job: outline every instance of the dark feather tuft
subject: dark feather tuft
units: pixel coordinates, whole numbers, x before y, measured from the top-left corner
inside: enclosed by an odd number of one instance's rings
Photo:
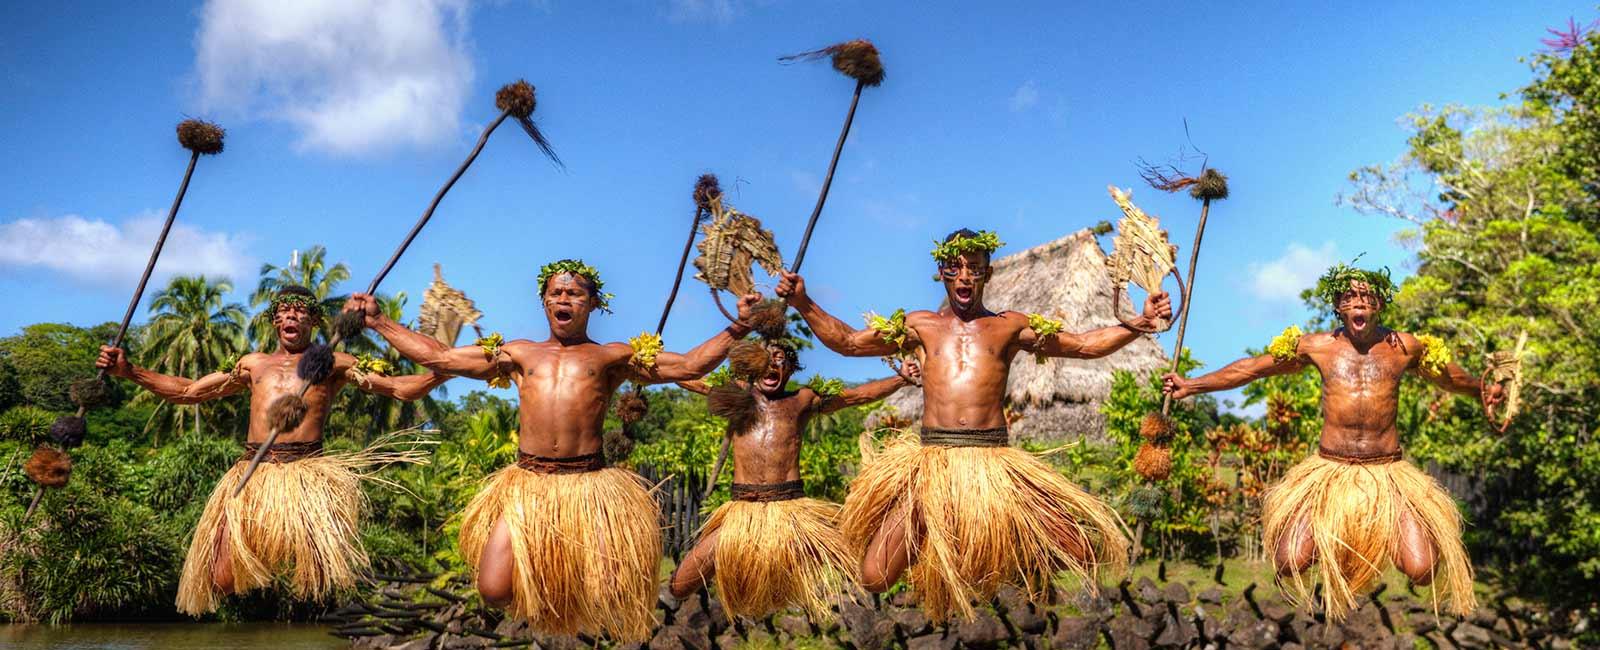
[[[286,394],[273,401],[270,405],[267,413],[269,426],[281,433],[292,431],[300,425],[307,412],[307,405],[299,396],[292,394]]]
[[[702,212],[709,211],[711,201],[722,196],[722,191],[717,177],[713,174],[707,173],[700,176],[696,182],[693,197],[697,207]]]
[[[195,119],[190,119],[180,122],[177,126],[177,134],[180,144],[185,148],[200,154],[211,155],[221,153],[224,147],[225,130],[213,123]]]
[[[522,78],[500,88],[497,92],[495,98],[495,105],[500,110],[519,120],[529,117],[536,108],[536,96],[534,87]]]
[[[356,311],[341,311],[332,321],[332,332],[343,341],[351,341],[360,336],[365,326],[363,313]]]
[[[46,446],[39,446],[24,466],[25,473],[33,482],[43,487],[58,488],[66,485],[70,477],[72,468],[72,461],[66,453]]]
[[[559,169],[565,169],[564,165],[549,142],[531,119],[526,117],[519,117],[518,122],[540,150]]]
[[[760,303],[752,310],[748,325],[762,338],[768,340],[777,340],[786,338],[788,334],[787,325],[787,305],[785,301],[778,299],[769,299]]]
[[[1150,412],[1145,415],[1141,422],[1140,429],[1140,434],[1143,439],[1149,442],[1162,444],[1171,440],[1174,433],[1174,427],[1171,420],[1159,412]]]
[[[1192,198],[1199,200],[1222,200],[1228,198],[1229,192],[1227,176],[1208,167],[1199,176],[1189,191]]]
[[[727,420],[730,431],[737,433],[745,431],[754,423],[758,414],[758,409],[755,396],[748,390],[734,386],[719,386],[711,390],[707,397],[708,409],[712,414]]]
[[[734,343],[728,354],[728,363],[731,375],[738,379],[753,382],[766,375],[769,369],[770,359],[770,352],[759,342],[745,340]]]
[[[1160,481],[1166,479],[1171,473],[1173,465],[1172,456],[1170,447],[1145,443],[1138,448],[1133,463],[1135,472],[1149,481]]]
[[[617,464],[627,460],[631,454],[635,444],[624,430],[605,431],[602,438],[603,452],[608,464]]]
[[[885,74],[878,51],[872,43],[865,39],[856,39],[817,50],[781,57],[779,61],[788,62],[816,60],[826,56],[831,58],[834,69],[868,86],[877,86],[883,82]]]
[[[74,403],[83,408],[90,409],[106,405],[112,401],[113,395],[110,386],[105,382],[97,378],[91,378],[73,382],[69,388],[69,395]]]
[[[618,398],[615,405],[615,411],[618,417],[624,425],[630,425],[639,421],[648,413],[648,402],[641,390],[626,390]]]
[[[331,346],[319,343],[311,345],[301,356],[296,369],[298,377],[309,384],[319,384],[331,376],[334,366],[334,352]]]
[[[82,444],[86,436],[87,430],[85,418],[69,415],[58,417],[50,428],[49,435],[57,444],[65,448],[74,448]]]

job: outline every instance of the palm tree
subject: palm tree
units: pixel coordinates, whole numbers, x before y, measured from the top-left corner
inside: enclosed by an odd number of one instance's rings
[[[246,310],[240,303],[224,303],[224,296],[233,290],[232,282],[225,278],[210,280],[202,276],[175,276],[167,286],[154,294],[149,309],[154,315],[143,330],[143,365],[165,374],[186,377],[196,377],[230,366],[245,350]],[[201,405],[179,406],[160,403],[147,426],[147,430],[165,410],[167,416],[165,424],[176,430],[182,429],[182,422],[192,414],[194,433],[201,432]],[[148,401],[154,397],[145,392],[141,397]]]
[[[269,352],[275,348],[276,337],[271,314],[267,308],[280,288],[287,285],[300,285],[310,290],[321,303],[325,314],[334,314],[342,307],[347,296],[334,294],[335,287],[350,277],[349,269],[342,261],[329,267],[326,262],[326,249],[321,245],[314,245],[301,254],[297,254],[289,266],[281,267],[268,263],[262,265],[257,288],[250,297],[250,306],[259,311],[249,324],[249,337],[258,351]]]
[[[366,435],[371,436],[415,426],[429,420],[438,409],[431,395],[414,402],[410,402],[353,391],[347,391],[341,395],[339,405],[335,408],[353,421],[365,419],[367,426]],[[403,357],[391,347],[378,344],[369,334],[345,343],[345,350],[352,354],[373,356],[387,361],[393,369],[392,375],[413,374],[421,370],[418,365]],[[407,298],[406,292],[399,292],[392,297],[381,294],[377,295],[379,306],[385,315],[396,321],[401,321]]]

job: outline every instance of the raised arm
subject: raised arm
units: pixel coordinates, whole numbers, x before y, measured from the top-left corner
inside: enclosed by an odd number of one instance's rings
[[[868,404],[885,398],[910,383],[903,377],[896,375],[865,383],[855,387],[847,389],[837,396],[822,398],[818,409],[820,413],[831,413],[848,407]]]
[[[1236,388],[1262,378],[1299,372],[1305,368],[1308,362],[1300,355],[1281,361],[1270,355],[1263,355],[1238,360],[1214,372],[1190,380],[1173,373],[1163,375],[1163,390],[1175,399],[1181,399],[1192,395]]]
[[[1436,337],[1406,335],[1407,342],[1415,342],[1420,351],[1408,369],[1437,387],[1452,393],[1477,397],[1489,404],[1496,404],[1503,398],[1501,385],[1495,384],[1485,385],[1480,378],[1471,374],[1464,368],[1454,362],[1453,357],[1443,340]]]
[[[1060,357],[1090,359],[1108,356],[1141,336],[1140,332],[1124,325],[1119,324],[1080,333],[1060,331],[1041,333],[1033,326],[1024,329],[1019,339],[1020,346],[1023,350],[1046,357]],[[1141,325],[1171,318],[1171,299],[1166,292],[1158,292],[1147,297],[1143,313],[1139,318]]]
[[[501,364],[509,362],[503,353],[487,353],[482,346],[474,345],[452,348],[433,338],[413,331],[394,321],[382,313],[374,299],[368,294],[356,293],[345,304],[345,311],[362,311],[365,316],[365,325],[379,334],[401,355],[437,373],[487,379],[502,375]]]
[[[706,341],[686,353],[662,352],[658,354],[652,367],[640,367],[629,364],[634,380],[652,384],[677,382],[697,379],[712,371],[723,361],[732,345],[746,336],[752,330],[744,324],[749,321],[750,311],[761,299],[761,295],[752,293],[741,297],[738,304],[739,323],[731,324]]]
[[[857,330],[830,314],[808,298],[803,278],[799,274],[784,272],[775,292],[802,316],[817,338],[829,349],[842,355],[856,357],[886,356],[899,351],[896,346],[883,340],[882,335],[870,328]]]
[[[134,365],[127,361],[125,352],[121,349],[103,345],[95,366],[107,370],[110,375],[130,380],[166,402],[183,405],[195,404],[236,394],[249,387],[249,374],[242,359],[232,372],[214,372],[194,380],[157,373]]]
[[[686,381],[678,381],[674,383],[679,387],[694,393],[702,395],[708,395],[712,389],[703,379],[695,379]]]
[[[430,372],[409,375],[391,376],[384,374],[381,369],[362,368],[352,355],[340,353],[340,362],[346,377],[357,389],[367,393],[389,397],[405,401],[414,401],[422,398],[449,379],[449,375]]]

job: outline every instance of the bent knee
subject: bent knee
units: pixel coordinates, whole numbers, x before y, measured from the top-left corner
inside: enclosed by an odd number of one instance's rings
[[[1434,580],[1437,559],[1430,554],[1419,554],[1415,557],[1403,557],[1397,563],[1400,570],[1414,584],[1418,586],[1427,586]]]
[[[890,589],[896,581],[896,577],[890,576],[885,568],[869,562],[863,564],[861,572],[861,587],[872,593],[883,593]]]
[[[478,584],[478,591],[485,603],[493,607],[503,609],[511,603],[514,597],[514,591],[509,581],[487,580],[480,577]]]
[[[1280,549],[1273,559],[1277,573],[1281,578],[1299,574],[1307,570],[1315,561],[1314,547],[1308,544],[1294,549],[1288,548]]]

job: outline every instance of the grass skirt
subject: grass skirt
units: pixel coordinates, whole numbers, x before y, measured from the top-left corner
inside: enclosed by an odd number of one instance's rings
[[[974,615],[973,600],[988,602],[1001,584],[1015,584],[1037,603],[1047,598],[1057,573],[1065,571],[1080,578],[1087,589],[1096,590],[1102,573],[1121,574],[1129,564],[1127,528],[1114,510],[1029,453],[1012,447],[962,447],[922,446],[916,433],[904,433],[889,442],[881,451],[873,449],[868,436],[862,438],[863,468],[852,484],[842,513],[842,528],[857,558],[864,558],[867,545],[885,521],[896,515],[903,517],[907,547],[915,559],[906,576],[929,618],[939,623],[957,612],[969,619]]]
[[[701,529],[700,538],[717,533],[714,579],[723,605],[730,617],[738,615],[756,618],[790,606],[800,606],[817,621],[829,616],[829,597],[847,593],[856,582],[856,562],[837,523],[840,505],[810,498],[801,498],[770,502],[730,501],[716,509]]]
[[[605,635],[618,642],[647,642],[656,623],[654,616],[662,551],[658,507],[638,475],[618,467],[571,474],[552,474],[529,471],[513,464],[492,474],[465,510],[459,545],[465,560],[476,572],[484,547],[497,521],[505,519],[510,533],[513,558],[513,600],[507,610],[510,615],[527,620],[532,628],[547,633]]]
[[[1461,519],[1455,502],[1432,478],[1404,460],[1373,464],[1350,464],[1313,455],[1292,468],[1266,495],[1263,510],[1264,546],[1275,564],[1280,543],[1302,517],[1310,523],[1317,561],[1316,568],[1287,579],[1290,595],[1308,603],[1317,579],[1323,583],[1322,605],[1329,620],[1340,621],[1358,605],[1357,596],[1369,589],[1396,556],[1400,541],[1399,518],[1408,509],[1414,520],[1430,535],[1437,550],[1432,596],[1436,611],[1441,600],[1448,600],[1453,611],[1464,616],[1476,608],[1470,560],[1461,541]]]

